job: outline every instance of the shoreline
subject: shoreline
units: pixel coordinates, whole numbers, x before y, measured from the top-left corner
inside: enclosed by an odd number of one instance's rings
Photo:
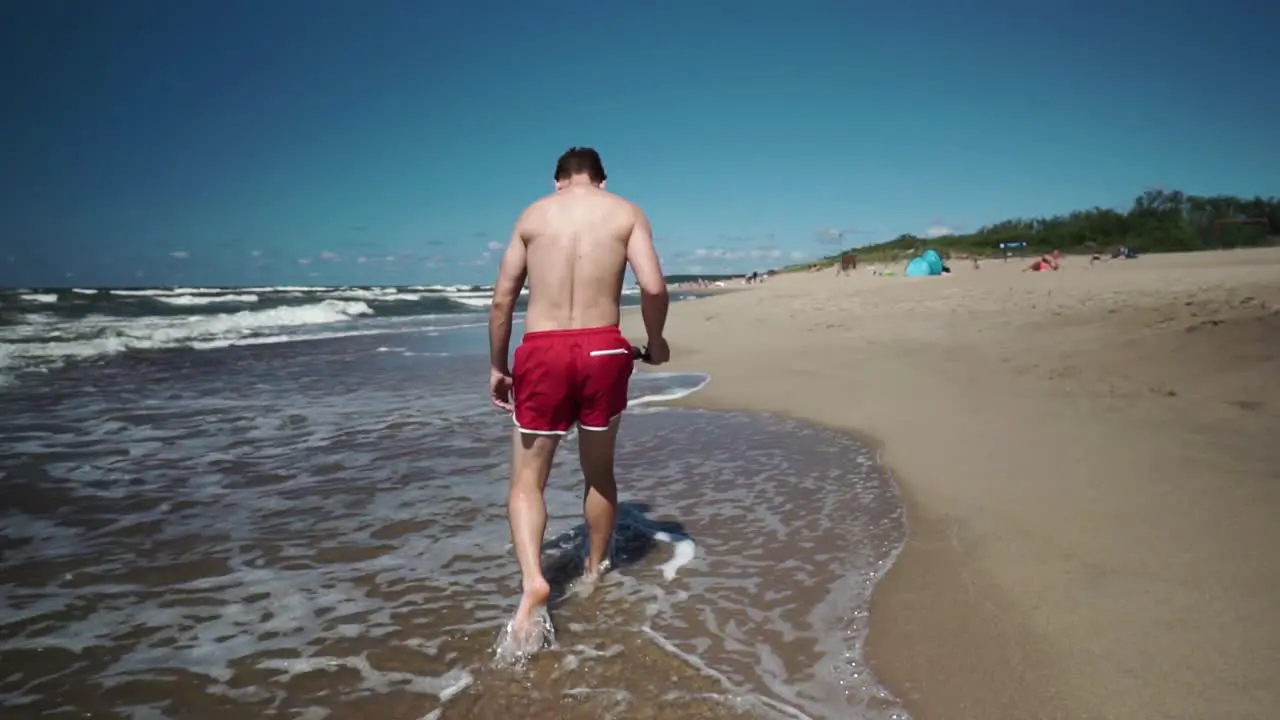
[[[1271,518],[1280,506],[1280,454],[1266,438],[1280,436],[1280,401],[1275,359],[1280,336],[1280,250],[1263,250],[1157,256],[1091,269],[1073,257],[1061,274],[1020,273],[1020,264],[959,270],[946,279],[836,278],[829,272],[778,277],[751,292],[673,305],[669,332],[674,361],[662,370],[707,372],[714,380],[679,406],[775,413],[850,433],[875,447],[897,485],[910,523],[907,543],[873,595],[867,658],[882,682],[921,720],[930,718],[1125,717],[1271,717],[1280,705],[1280,621],[1271,619],[1280,601],[1280,572],[1259,548],[1280,547],[1280,534]]]
[[[950,613],[976,619],[986,616],[980,625],[989,627],[999,620],[991,611],[1001,606],[986,597],[976,604],[975,584],[972,569],[964,567],[965,558],[956,545],[955,529],[947,527],[946,520],[922,515],[920,502],[911,494],[911,484],[889,459],[887,443],[861,429],[782,410],[769,410],[752,403],[726,401],[723,397],[700,397],[706,385],[697,392],[661,403],[675,408],[774,415],[851,436],[874,451],[878,463],[888,472],[906,512],[907,540],[890,556],[888,569],[877,579],[871,601],[871,629],[864,641],[863,657],[881,683],[908,709],[914,719],[958,716],[916,691],[913,675],[901,667],[910,663],[905,647],[927,648],[932,633],[922,627],[911,627],[924,620],[926,628],[935,625],[926,619],[940,599],[921,595],[912,578],[902,576],[923,567],[931,577],[929,583],[970,590],[968,595],[952,595],[944,601],[954,606]],[[1018,651],[1018,662],[987,662],[982,674],[1015,679],[1026,687],[1026,664],[1033,664],[1036,670],[1031,674],[1045,678],[1033,693],[1049,700],[1054,694],[1046,661],[1031,648]],[[1051,705],[1038,707],[1039,717],[1081,717],[1050,700]],[[953,568],[952,577],[939,580],[938,571]],[[961,716],[978,718],[993,717],[983,712]],[[955,634],[950,627],[944,634]]]

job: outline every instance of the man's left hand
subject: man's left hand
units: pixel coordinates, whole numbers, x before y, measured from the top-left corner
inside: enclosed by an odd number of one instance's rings
[[[490,382],[491,402],[496,406],[511,413],[514,409],[511,398],[513,383],[511,376],[495,369],[491,369]]]

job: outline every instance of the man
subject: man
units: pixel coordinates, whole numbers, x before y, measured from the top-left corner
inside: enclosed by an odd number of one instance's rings
[[[647,334],[648,362],[661,365],[670,355],[663,333],[669,303],[666,284],[653,243],[650,222],[638,206],[605,190],[607,176],[597,151],[589,148],[571,148],[559,158],[555,172],[555,192],[531,204],[519,217],[500,265],[489,318],[492,403],[514,413],[513,450],[508,509],[513,542],[522,575],[524,593],[511,625],[515,641],[525,646],[542,642],[529,619],[544,608],[551,591],[540,566],[540,551],[547,518],[543,494],[558,442],[575,423],[579,428],[579,456],[585,478],[584,515],[590,539],[586,578],[594,581],[605,563],[616,516],[617,493],[613,465],[620,415],[627,405],[627,387],[633,368],[631,345],[618,331],[620,297],[628,262],[641,289],[641,310]],[[516,349],[513,369],[507,365],[513,310],[527,276],[530,289],[522,344]]]

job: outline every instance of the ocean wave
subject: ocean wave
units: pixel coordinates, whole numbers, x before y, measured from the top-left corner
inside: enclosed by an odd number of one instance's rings
[[[326,299],[364,302],[376,307],[380,316],[394,316],[478,312],[491,307],[493,287],[474,285],[356,286],[303,286],[281,285],[237,288],[204,287],[27,289],[15,291],[0,291],[0,312],[5,324],[12,323],[14,315],[34,305],[43,306],[67,320],[78,320],[93,315],[124,317],[140,317],[152,315],[176,317],[194,314],[221,314],[227,312],[229,306],[251,306],[264,309],[286,306],[300,307]],[[639,290],[630,286],[622,291],[624,302],[634,303]],[[521,291],[521,304],[527,299],[528,289]]]
[[[213,295],[243,293],[268,294],[277,293],[326,294],[349,292],[362,292],[373,295],[384,294],[393,294],[402,290],[418,292],[455,294],[460,293],[489,294],[493,291],[493,286],[473,285],[419,285],[403,287],[387,286],[313,286],[279,285],[275,286],[234,287],[221,288],[213,287],[178,287],[111,289],[100,291],[107,294],[123,297],[157,297],[187,295]],[[97,294],[98,290],[76,288],[73,292],[88,294]]]
[[[179,287],[102,289],[84,288],[60,289],[40,288],[0,291],[0,376],[23,370],[49,370],[72,360],[94,359],[135,351],[181,348],[209,349],[239,345],[308,340],[306,327],[343,324],[330,332],[369,334],[397,332],[410,324],[429,331],[483,324],[484,311],[492,305],[492,288],[473,285],[370,286],[324,287],[283,285],[246,288]],[[523,311],[528,297],[520,297],[516,313]],[[634,295],[625,295],[623,304],[636,304]]]
[[[451,297],[451,301],[464,306],[474,308],[486,308],[492,306],[492,298],[486,297]]]
[[[127,297],[152,297],[186,295],[213,295],[227,293],[227,289],[213,288],[187,288],[156,288],[129,290],[123,289],[107,291],[112,295]]]
[[[107,317],[119,319],[166,318],[173,321],[186,321],[195,316],[219,316],[235,310],[277,310],[281,308],[304,308],[325,300],[366,303],[379,318],[478,313],[489,306],[490,292],[468,289],[412,290],[408,288],[382,287],[318,288],[282,286],[269,288],[246,288],[234,292],[200,287],[97,291],[35,290],[20,294],[0,292],[0,325],[11,326],[36,307],[53,314],[68,322],[81,322],[94,317]]]
[[[156,300],[167,304],[179,306],[193,306],[219,304],[247,304],[259,302],[260,298],[255,294],[220,294],[218,295],[181,295],[162,297],[156,297]]]
[[[277,335],[284,330],[348,322],[362,316],[372,315],[374,311],[364,302],[327,300],[312,304],[199,316],[171,317],[146,317],[127,319],[93,316],[71,323],[36,323],[4,328],[0,336],[0,372],[13,369],[47,369],[73,359],[89,359],[113,355],[133,350],[149,350],[188,347],[203,349],[231,346],[264,334]]]

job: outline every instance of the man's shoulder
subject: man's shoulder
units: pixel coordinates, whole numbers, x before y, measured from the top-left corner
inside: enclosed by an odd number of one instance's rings
[[[638,206],[627,198],[619,194],[605,190],[601,190],[601,193],[616,202],[631,208],[638,208]]]
[[[540,219],[544,216],[549,203],[555,197],[552,195],[548,195],[535,200],[527,205],[522,211],[517,219],[516,224],[517,228],[522,231],[526,231],[539,223]]]
[[[634,222],[643,217],[643,212],[639,206],[625,197],[617,194],[606,191],[602,191],[601,197],[612,206],[610,209],[612,216],[623,222]]]
[[[543,209],[550,204],[556,199],[556,195],[553,193],[541,197],[528,204],[522,214],[525,216]]]

